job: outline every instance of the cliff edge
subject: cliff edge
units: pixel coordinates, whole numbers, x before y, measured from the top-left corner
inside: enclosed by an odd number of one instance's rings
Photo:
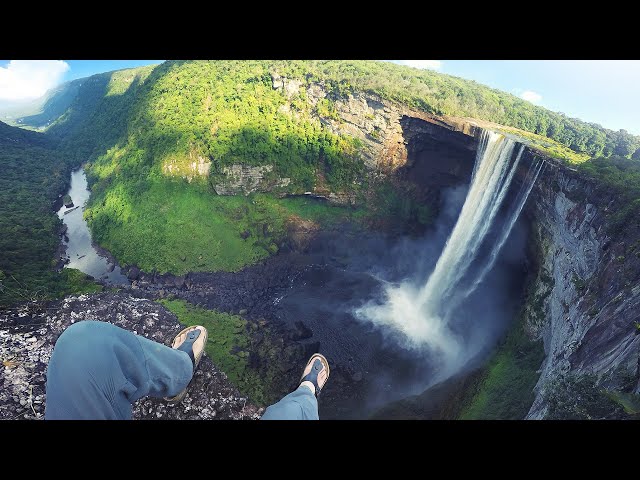
[[[43,419],[46,401],[46,369],[57,338],[72,323],[90,319],[108,322],[155,341],[169,345],[174,337],[183,327],[174,315],[161,305],[146,298],[128,293],[102,293],[68,297],[62,300],[41,305],[28,304],[0,313],[0,358],[3,363],[0,369],[0,419]],[[189,387],[186,397],[179,405],[172,407],[160,399],[143,398],[134,404],[133,419],[258,419],[263,412],[239,392],[205,354]]]

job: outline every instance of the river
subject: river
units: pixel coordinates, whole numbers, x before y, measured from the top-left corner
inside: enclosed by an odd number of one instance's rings
[[[71,178],[71,185],[68,194],[72,199],[74,206],[69,209],[63,205],[57,213],[67,227],[68,242],[64,241],[67,256],[69,261],[64,268],[75,268],[102,282],[116,285],[129,284],[129,280],[122,273],[119,266],[113,263],[105,256],[100,254],[93,244],[88,226],[83,217],[85,206],[90,196],[86,176],[83,169],[72,172]]]

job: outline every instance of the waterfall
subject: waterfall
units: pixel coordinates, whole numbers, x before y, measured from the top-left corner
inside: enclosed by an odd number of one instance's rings
[[[449,367],[468,357],[469,353],[464,351],[462,341],[449,327],[450,317],[455,308],[477,288],[494,265],[544,165],[542,160],[535,161],[514,200],[499,223],[496,221],[524,151],[525,146],[521,145],[513,158],[518,143],[496,132],[482,131],[469,189],[461,211],[431,274],[423,283],[407,280],[397,284],[386,284],[385,289],[385,303],[369,303],[356,310],[356,317],[387,328],[401,336],[404,344],[411,348],[421,349],[428,348],[433,353],[441,357]]]
[[[494,132],[483,131],[469,190],[459,217],[432,274],[421,291],[418,300],[419,304],[433,307],[442,306],[446,308],[451,296],[455,294],[460,280],[464,278],[491,226],[494,218],[500,208],[519,163],[523,150],[522,146],[514,162],[509,166],[516,142]],[[432,313],[443,313],[436,310]]]
[[[516,207],[511,209],[506,225],[502,230],[497,241],[494,245],[488,259],[473,281],[471,286],[465,292],[461,299],[467,298],[479,285],[492,268],[497,260],[499,252],[505,244],[512,229],[515,224],[538,177],[546,165],[543,160],[537,159],[534,163],[525,180],[522,185],[514,203]]]

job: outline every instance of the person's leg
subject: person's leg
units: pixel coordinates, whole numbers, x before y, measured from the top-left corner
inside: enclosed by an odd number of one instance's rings
[[[296,390],[282,398],[281,400],[267,408],[261,419],[264,420],[319,420],[317,399],[311,389],[301,384]]]
[[[142,337],[106,322],[82,321],[71,326],[58,338],[47,371],[45,419],[131,419],[133,402],[144,396],[162,397],[176,395],[187,386],[193,376],[193,364],[188,354]]]
[[[329,377],[330,371],[329,365],[327,360],[322,354],[313,354],[307,363],[304,370],[297,389],[283,398],[278,402],[268,407],[261,418],[263,420],[319,420],[317,395],[319,394]]]

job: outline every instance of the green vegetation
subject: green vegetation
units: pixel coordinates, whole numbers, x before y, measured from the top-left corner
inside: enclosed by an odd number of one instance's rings
[[[67,110],[78,94],[79,89],[85,79],[79,79],[64,83],[48,91],[44,97],[37,99],[19,107],[14,108],[4,111],[6,122],[14,126],[19,126],[23,128],[41,130],[51,124]]]
[[[58,287],[55,291],[55,296],[76,295],[88,293],[95,293],[103,291],[103,286],[96,283],[85,274],[77,269],[71,268],[64,268],[59,274],[59,279],[60,283],[56,286]]]
[[[612,391],[614,392],[606,392],[609,398],[621,406],[626,414],[633,416],[637,419],[640,414],[640,395],[627,392]]]
[[[484,369],[484,373],[478,380],[472,395],[463,408],[459,418],[466,419],[522,419],[528,411],[534,399],[533,389],[539,377],[538,370],[544,358],[544,352],[541,341],[531,341],[524,328],[524,319],[520,319],[517,325],[513,327],[488,364]]]
[[[249,365],[250,337],[251,325],[240,316],[200,308],[181,300],[170,300],[164,299],[159,301],[177,316],[179,321],[186,326],[201,325],[208,329],[208,339],[205,350],[216,366],[227,375],[229,379],[239,390],[243,395],[247,395],[255,402],[261,405],[265,405],[274,401],[273,385],[276,380],[276,365],[269,365],[265,373]]]
[[[236,163],[275,166],[272,175],[291,178],[293,191],[309,191],[316,182],[316,171],[320,169],[326,183],[334,189],[353,188],[364,167],[357,154],[359,143],[356,139],[333,135],[311,118],[311,103],[293,100],[295,115],[278,110],[284,101],[283,93],[273,89],[266,62],[168,62],[152,70],[129,72],[119,84],[107,75],[91,77],[80,89],[89,89],[95,112],[81,118],[80,113],[92,110],[73,104],[68,114],[50,129],[51,134],[62,139],[62,148],[71,153],[93,159],[86,171],[93,191],[87,218],[97,241],[124,263],[135,263],[145,269],[183,273],[190,270],[236,270],[276,252],[280,245],[286,213],[291,202],[249,198],[216,196],[212,186],[222,178],[222,167]],[[210,175],[196,176],[190,183],[174,174],[187,172],[194,159],[211,162]],[[248,230],[252,235],[247,240],[241,238]],[[264,222],[269,227],[262,232]]]
[[[85,274],[65,271],[61,275],[54,272],[52,264],[59,241],[57,234],[61,223],[53,211],[54,202],[67,185],[71,167],[60,154],[53,150],[49,141],[43,134],[12,127],[0,122],[0,164],[2,168],[0,181],[0,308],[15,302],[33,300],[42,300],[70,293],[94,289],[96,285],[86,279]]]
[[[95,113],[87,118],[74,113],[75,103],[65,117],[50,129],[51,133],[60,136],[69,135],[67,147],[77,150],[79,143],[97,145],[103,154],[95,163],[96,178],[113,173],[119,180],[131,176],[162,179],[169,175],[165,167],[170,163],[182,167],[199,157],[212,162],[211,173],[214,177],[220,173],[223,166],[239,163],[251,165],[274,165],[276,175],[288,176],[299,191],[309,190],[315,183],[315,173],[318,166],[323,169],[328,184],[337,187],[350,187],[363,168],[357,154],[359,142],[351,137],[340,137],[329,132],[311,117],[312,104],[301,100],[302,92],[292,99],[293,113],[279,110],[285,102],[284,94],[272,88],[268,62],[236,61],[197,62],[167,62],[150,71],[133,70],[123,79],[134,83],[113,87],[113,76],[105,75],[91,77]],[[85,128],[73,131],[73,125],[83,123]]]
[[[413,185],[395,185],[388,182],[377,182],[369,186],[369,195],[363,202],[367,207],[363,210],[362,215],[368,225],[376,228],[380,228],[387,232],[394,234],[422,234],[425,228],[432,225],[437,215],[437,197],[433,195],[436,191],[428,192],[423,188],[421,193],[423,198],[419,200]]]
[[[182,181],[168,181],[160,183],[152,183],[143,194],[120,187],[112,189],[97,198],[86,212],[86,217],[95,235],[96,240],[126,264],[134,263],[144,270],[183,274],[190,271],[234,271],[277,252],[286,237],[286,220],[295,215],[330,226],[338,221],[357,217],[357,211],[346,207],[331,206],[320,202],[302,198],[278,199],[268,195],[256,194],[249,196],[216,196],[201,188],[195,188]]]
[[[577,290],[580,291],[584,290],[586,286],[586,282],[579,277],[574,273],[571,280]]]
[[[630,409],[632,405],[630,401],[635,399],[622,392],[610,392],[600,386],[596,375],[591,374],[583,375],[571,374],[551,382],[548,386],[544,394],[548,404],[548,409],[545,419],[562,420],[622,419],[627,418],[626,409]]]
[[[606,195],[615,194],[617,206],[609,215],[608,222],[608,228],[611,233],[619,233],[623,231],[627,231],[631,228],[640,226],[640,163],[636,160],[618,157],[613,157],[606,159],[601,157],[592,159],[579,165],[579,171],[597,180],[595,193],[599,195]]]
[[[374,93],[391,100],[431,113],[476,118],[523,130],[554,140],[576,152],[588,155],[608,157],[614,155],[628,157],[637,152],[640,146],[640,137],[632,135],[624,130],[614,131],[606,129],[597,124],[584,122],[534,105],[513,95],[481,85],[475,82],[427,70],[414,69],[386,62],[370,61],[290,61],[273,62],[273,67],[282,75],[303,79],[307,82],[320,81],[327,83],[333,90],[334,95],[340,96],[358,90]]]
[[[83,79],[77,88],[77,93],[67,110],[51,124],[46,133],[52,140],[57,142],[60,150],[76,165],[103,153],[126,134],[129,126],[130,112],[136,102],[141,87],[155,67],[154,65],[99,74]]]
[[[553,158],[565,161],[571,164],[579,164],[584,162],[591,158],[587,154],[575,152],[566,146],[552,139],[533,133],[510,127],[502,127],[496,129],[509,136],[515,137],[520,142],[545,153]]]

